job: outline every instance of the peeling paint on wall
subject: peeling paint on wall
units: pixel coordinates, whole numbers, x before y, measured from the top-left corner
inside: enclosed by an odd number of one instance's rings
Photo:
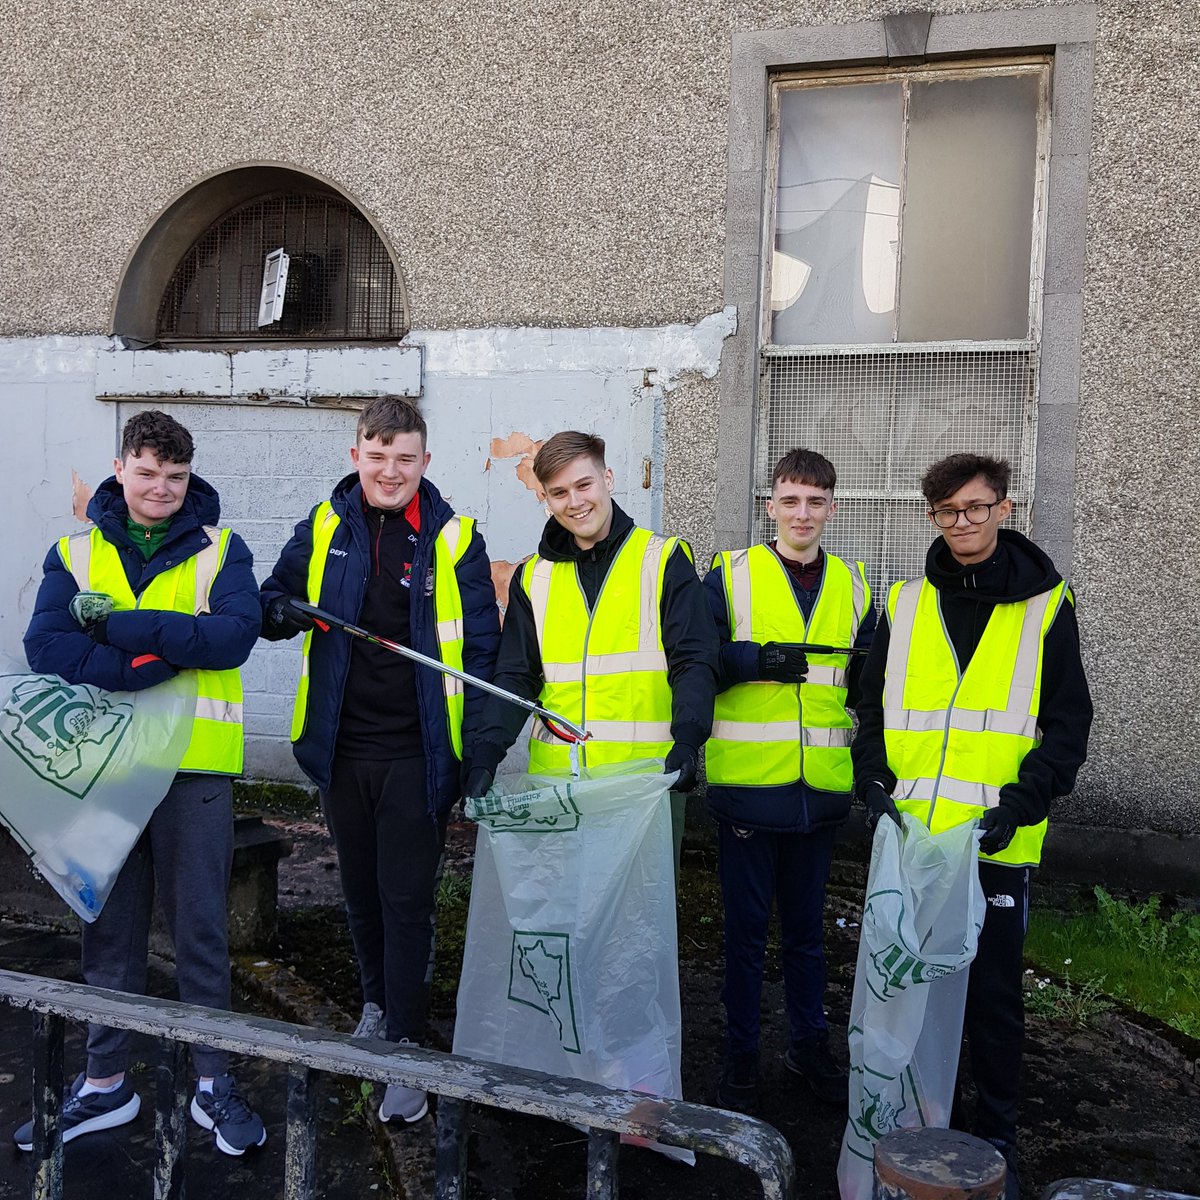
[[[73,468],[71,474],[71,481],[72,511],[77,520],[88,522],[87,508],[95,490],[81,478]]]
[[[515,562],[504,560],[495,560],[491,562],[491,574],[502,621],[508,605],[510,583],[513,576],[526,559]]]
[[[541,488],[533,472],[533,460],[544,443],[543,439],[535,441],[526,433],[513,431],[507,438],[493,438],[491,444],[491,453],[488,464],[488,470],[492,459],[509,459],[520,456],[516,469],[516,475],[525,487],[540,497]]]

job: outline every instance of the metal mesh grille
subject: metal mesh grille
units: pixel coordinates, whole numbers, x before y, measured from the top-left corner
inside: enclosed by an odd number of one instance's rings
[[[771,347],[765,354],[759,423],[756,479],[764,481],[755,494],[754,526],[757,539],[769,540],[774,532],[765,510],[771,470],[786,451],[799,445],[819,451],[833,461],[838,473],[838,511],[822,542],[832,553],[865,561],[872,589],[879,598],[886,583],[920,574],[933,533],[920,492],[919,480],[928,464],[950,453],[969,451],[1006,458],[1012,466],[1010,527],[1028,532],[1034,474],[1037,354],[1025,343],[995,348],[966,350],[903,345],[850,352]]]
[[[207,230],[182,259],[165,291],[159,310],[158,337],[171,340],[286,339],[304,340],[393,339],[406,334],[407,313],[403,289],[384,245],[364,217],[345,200],[325,194],[289,194],[260,197],[224,215]],[[291,258],[281,319],[260,329],[256,322],[266,254],[282,246]]]

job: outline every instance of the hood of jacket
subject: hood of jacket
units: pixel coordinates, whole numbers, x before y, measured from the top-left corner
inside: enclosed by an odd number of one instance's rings
[[[199,475],[192,474],[180,509],[171,519],[171,527],[163,544],[169,544],[204,525],[218,525],[220,518],[220,503],[217,491]],[[127,524],[129,513],[121,485],[113,475],[98,486],[87,507],[87,516],[102,532],[107,540],[119,546],[128,543]]]
[[[987,605],[1019,602],[1053,589],[1062,579],[1049,556],[1020,532],[1001,528],[998,532],[998,543],[994,554],[984,562],[964,565],[954,558],[944,538],[939,536],[931,545],[927,553],[925,572],[930,582],[947,598],[966,597]]]
[[[597,562],[609,559],[635,526],[634,521],[614,501],[612,505],[612,520],[609,533],[604,539],[588,549],[580,548],[571,532],[565,529],[555,518],[551,517],[544,528],[538,550],[540,557],[552,562]]]

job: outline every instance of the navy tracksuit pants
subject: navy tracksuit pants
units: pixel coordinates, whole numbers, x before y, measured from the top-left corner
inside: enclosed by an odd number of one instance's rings
[[[718,867],[725,913],[725,973],[723,1000],[726,1009],[728,1049],[733,1053],[753,1053],[758,1051],[762,984],[769,921],[773,905],[777,904],[780,922],[783,972],[790,1038],[794,1043],[826,1032],[824,1001],[826,981],[823,928],[824,902],[835,831],[832,827],[808,833],[780,833],[744,830],[718,819]]]

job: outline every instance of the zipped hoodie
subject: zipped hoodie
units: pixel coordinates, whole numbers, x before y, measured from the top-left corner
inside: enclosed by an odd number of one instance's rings
[[[1016,781],[1001,788],[1000,803],[1010,809],[1020,825],[1036,824],[1047,818],[1052,800],[1070,792],[1086,756],[1093,709],[1081,659],[1075,605],[1064,601],[1045,637],[1038,722],[1043,740],[1023,758]],[[937,590],[943,619],[961,671],[965,671],[996,604],[1021,602],[1055,587],[1062,580],[1049,557],[1035,544],[1018,532],[1001,528],[995,554],[985,562],[963,566],[953,556],[944,538],[938,536],[927,552],[925,576]],[[858,707],[859,730],[852,747],[856,793],[861,796],[866,786],[877,781],[891,792],[897,781],[886,760],[882,700],[891,624],[885,607],[863,674]]]
[[[717,635],[699,579],[688,555],[681,545],[672,554],[665,569],[660,618],[672,698],[672,739],[699,751],[711,733],[719,653]],[[543,670],[532,605],[522,585],[520,567],[512,577],[494,683],[524,698],[536,700],[542,690]],[[590,549],[580,549],[573,536],[552,517],[545,526],[537,553],[550,562],[574,562],[589,610],[593,608],[615,556],[636,524],[615,502],[609,535]],[[493,773],[521,732],[528,715],[520,706],[489,696],[477,739],[467,752],[469,768],[485,768]]]
[[[235,532],[229,538],[225,559],[208,595],[210,612],[202,615],[144,608],[111,613],[105,623],[105,645],[86,634],[70,615],[69,604],[80,589],[63,562],[56,543],[45,556],[43,579],[24,642],[29,665],[34,671],[56,674],[73,684],[83,683],[109,690],[141,690],[169,679],[180,669],[228,670],[244,664],[258,636],[261,618],[251,552]],[[132,543],[127,530],[128,510],[121,486],[112,476],[97,488],[86,513],[117,552],[134,595],[139,598],[154,578],[200,552],[210,541],[204,527],[219,524],[220,508],[217,491],[199,476],[192,474],[181,508],[172,518],[166,536],[148,561]]]

